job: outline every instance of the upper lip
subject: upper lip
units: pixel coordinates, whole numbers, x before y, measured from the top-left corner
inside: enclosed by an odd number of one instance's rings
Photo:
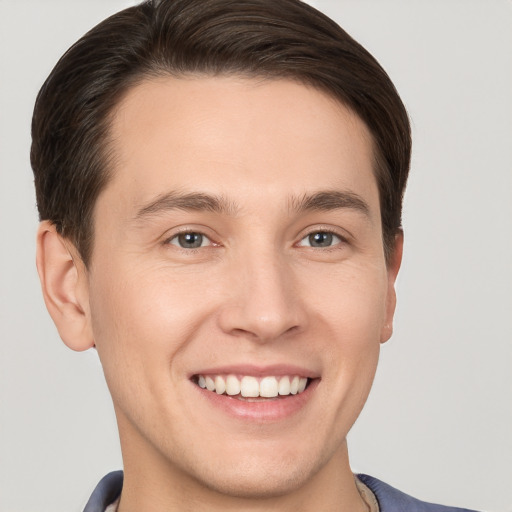
[[[226,374],[243,375],[259,377],[268,376],[295,376],[304,377],[312,379],[320,377],[319,373],[301,366],[289,364],[274,364],[261,366],[252,364],[232,364],[234,365],[218,366],[205,368],[192,372],[189,376],[200,375],[219,375]]]

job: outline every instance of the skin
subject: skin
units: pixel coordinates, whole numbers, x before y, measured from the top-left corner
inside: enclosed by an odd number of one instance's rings
[[[364,123],[348,109],[320,91],[288,80],[261,81],[232,77],[157,78],[138,85],[126,94],[115,113],[111,129],[115,159],[113,178],[99,196],[95,209],[93,254],[87,269],[71,243],[58,235],[52,225],[43,221],[38,234],[38,266],[46,303],[64,341],[75,350],[97,347],[113,401],[119,426],[126,478],[119,511],[219,510],[364,511],[349,464],[345,437],[359,414],[368,395],[377,366],[380,344],[390,338],[395,302],[394,284],[401,258],[402,238],[398,235],[394,254],[387,266],[384,256],[378,190],[372,167],[372,139]],[[200,369],[243,364],[294,364],[315,374],[318,382],[304,406],[292,415],[272,422],[234,418],[206,400],[189,377]],[[162,194],[220,195],[228,206],[221,211],[162,208]],[[296,210],[302,198],[324,191],[336,191],[361,201],[367,210],[352,206]],[[195,249],[180,247],[178,235],[184,232],[202,233],[204,245]],[[332,244],[313,248],[309,234],[333,232]]]

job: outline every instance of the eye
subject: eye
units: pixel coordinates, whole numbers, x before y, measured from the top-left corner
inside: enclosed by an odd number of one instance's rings
[[[317,231],[310,234],[305,237],[299,242],[299,246],[303,246],[317,248],[327,248],[340,243],[343,241],[339,236],[331,232],[325,231]]]
[[[185,249],[193,249],[207,246],[211,245],[211,241],[204,235],[200,233],[196,232],[183,232],[169,239],[168,243],[179,247]]]

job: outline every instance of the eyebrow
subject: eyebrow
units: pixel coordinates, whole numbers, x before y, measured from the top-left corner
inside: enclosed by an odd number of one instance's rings
[[[141,207],[137,212],[135,216],[135,220],[139,220],[144,218],[154,216],[172,210],[179,210],[206,211],[223,214],[235,215],[238,209],[235,204],[220,196],[203,193],[182,193],[175,191],[163,194]]]
[[[196,211],[205,211],[233,216],[239,212],[239,207],[233,202],[222,196],[198,192],[182,193],[175,190],[157,197],[148,203],[140,207],[135,216],[135,221],[148,217],[156,216],[171,210]],[[289,212],[301,213],[309,211],[328,211],[340,209],[351,209],[362,213],[366,216],[370,216],[370,208],[361,196],[350,191],[328,190],[309,194],[305,193],[301,196],[293,196],[289,199],[288,206]]]
[[[322,191],[312,194],[305,194],[300,197],[292,197],[289,206],[291,210],[296,212],[315,211],[327,211],[341,209],[351,209],[362,213],[366,216],[370,216],[370,209],[366,201],[359,195],[349,191],[330,190],[326,191]]]

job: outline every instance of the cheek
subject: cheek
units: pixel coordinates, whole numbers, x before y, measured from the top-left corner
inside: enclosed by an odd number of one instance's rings
[[[330,333],[330,342],[325,344],[325,349],[329,363],[328,370],[328,379],[332,384],[333,392],[339,393],[339,411],[350,404],[349,409],[359,412],[369,392],[375,373],[379,356],[381,332],[386,318],[387,281],[385,269],[374,268],[365,265],[366,272],[349,272],[332,276],[325,294],[325,301],[317,306],[318,315]]]
[[[169,362],[180,347],[178,341],[186,337],[183,326],[191,324],[184,317],[186,313],[184,300],[178,296],[172,286],[160,279],[150,279],[149,275],[137,274],[116,275],[112,272],[97,280],[91,290],[91,305],[92,327],[98,352],[104,368],[105,375],[111,391],[129,389],[145,386],[148,380],[158,367],[170,366]]]
[[[210,283],[204,283],[204,276],[190,274],[182,275],[164,266],[156,266],[133,271],[123,272],[119,269],[128,268],[120,263],[116,266],[111,265],[96,275],[90,287],[92,326],[96,344],[108,384],[113,394],[125,393],[124,389],[147,388],[152,395],[158,386],[170,386],[181,378],[186,370],[183,363],[182,353],[186,353],[185,348],[191,344],[197,332],[209,322],[218,299],[215,295],[215,287]]]
[[[362,348],[367,343],[373,344],[374,341],[379,339],[381,329],[386,319],[387,291],[387,274],[383,265],[375,266],[367,264],[342,269],[337,272],[333,272],[318,281],[322,285],[308,291],[312,297],[316,297],[316,308],[318,312],[333,329],[338,331],[337,336],[341,343],[352,349]]]
[[[108,344],[121,345],[126,349],[147,349],[153,347],[157,348],[169,344],[182,327],[188,323],[196,310],[198,290],[178,278],[172,279],[168,273],[150,270],[137,273],[110,272],[102,278],[96,278],[91,290],[91,310],[95,335]]]

